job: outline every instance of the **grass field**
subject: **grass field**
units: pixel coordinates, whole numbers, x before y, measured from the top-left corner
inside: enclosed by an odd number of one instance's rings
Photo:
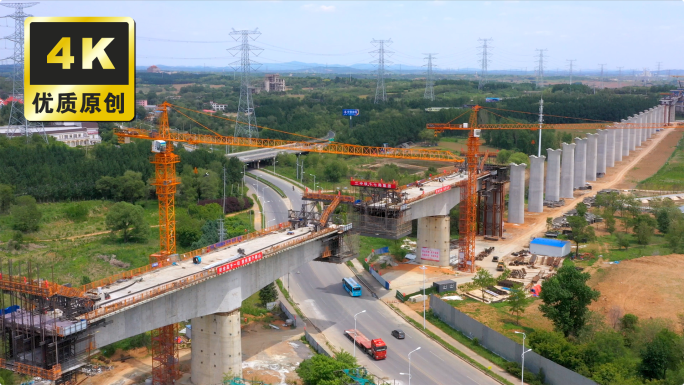
[[[658,190],[679,191],[684,190],[684,139],[680,139],[676,149],[672,154],[669,160],[654,175],[638,183],[637,188],[641,189]]]
[[[158,221],[157,201],[144,201],[139,203],[145,210],[145,219],[150,227],[148,235],[144,241],[123,243],[120,238],[112,235],[105,226],[105,214],[114,202],[106,201],[86,201],[78,203],[89,207],[90,214],[84,222],[76,223],[67,219],[63,211],[73,203],[51,203],[39,204],[38,208],[42,215],[39,231],[24,236],[27,246],[18,251],[9,251],[4,247],[0,247],[0,258],[13,261],[15,267],[19,262],[24,266],[29,261],[40,270],[40,276],[51,278],[54,273],[55,281],[80,285],[84,276],[93,281],[121,271],[149,264],[149,255],[159,250],[159,235],[157,227]],[[0,241],[7,242],[12,236],[14,232],[11,227],[11,215],[0,216]],[[131,265],[126,269],[114,266],[97,257],[99,255],[116,255],[116,259]],[[88,234],[94,235],[79,237]]]

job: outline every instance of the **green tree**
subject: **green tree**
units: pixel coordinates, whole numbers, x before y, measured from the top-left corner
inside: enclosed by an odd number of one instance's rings
[[[507,164],[509,163],[509,159],[512,154],[512,151],[504,149],[500,150],[499,150],[496,156],[496,162],[499,164]]]
[[[624,247],[625,249],[629,248],[630,244],[629,236],[627,234],[623,233],[619,233],[615,234],[616,239],[616,243],[619,249]]]
[[[296,371],[302,380],[304,385],[345,385],[347,377],[342,371],[344,369],[349,369],[358,367],[356,359],[347,352],[343,351],[336,354],[334,358],[319,354],[315,354],[312,358],[302,361]]]
[[[16,198],[16,205],[12,206],[11,210],[13,225],[13,229],[25,232],[32,232],[38,230],[40,220],[42,215],[38,209],[35,198],[29,195],[26,195]]]
[[[675,370],[681,363],[683,359],[681,349],[679,345],[681,337],[672,332],[667,329],[662,329],[653,340],[646,344],[644,351],[642,351],[641,356],[642,361],[640,371],[645,378],[661,380],[666,378],[667,372],[669,369]]]
[[[473,278],[473,282],[476,287],[480,288],[482,295],[482,299],[484,303],[484,295],[485,291],[488,287],[493,286],[496,282],[495,278],[492,275],[487,269],[479,269]]]
[[[616,222],[615,217],[611,214],[605,215],[604,213],[603,219],[604,217],[604,222],[606,230],[611,234],[611,235],[615,233],[616,229]]]
[[[600,292],[589,287],[586,283],[590,277],[589,273],[584,273],[577,270],[572,262],[566,261],[555,276],[543,282],[540,296],[543,302],[539,307],[540,311],[553,322],[555,328],[566,336],[575,335],[581,330],[586,321],[589,304],[599,298]]]
[[[396,164],[386,164],[378,169],[377,174],[378,178],[387,181],[399,180],[401,176],[399,168]]]
[[[684,253],[684,219],[680,219],[673,221],[668,228],[668,231],[665,237],[670,247],[677,253]]]
[[[142,239],[148,234],[148,228],[144,220],[144,210],[142,207],[125,202],[118,202],[111,206],[106,215],[105,222],[107,227],[114,233],[120,231],[124,242],[135,239]]]
[[[259,291],[259,297],[261,301],[264,305],[270,302],[274,302],[278,298],[278,294],[274,283],[272,281],[271,283],[267,285]]]
[[[511,290],[511,294],[505,301],[505,303],[508,308],[510,313],[516,315],[516,323],[519,324],[520,314],[525,312],[526,308],[531,301],[527,296],[525,290],[521,290],[517,288]]]
[[[133,203],[145,197],[147,193],[146,185],[142,178],[142,173],[128,170],[124,174],[124,175],[117,178],[119,190],[117,194],[117,200],[127,201],[128,202]]]
[[[511,163],[521,164],[524,163],[529,167],[530,164],[529,157],[525,154],[521,152],[516,152],[511,155],[508,160],[510,164]]]
[[[4,184],[0,184],[0,214],[3,214],[9,212],[11,205],[13,197],[13,190],[12,186]]]
[[[551,217],[547,217],[546,220],[546,228],[547,232],[552,231],[554,228],[553,222],[553,218]]]
[[[147,195],[147,187],[142,178],[142,173],[129,170],[119,177],[103,176],[94,185],[104,199],[108,199],[116,201],[125,201],[133,203],[143,198]]]
[[[654,229],[649,223],[645,222],[640,222],[635,228],[635,233],[638,243],[642,245],[648,245],[651,241],[654,234]]]
[[[567,220],[572,230],[572,239],[576,245],[576,257],[580,256],[579,255],[579,249],[580,244],[587,243],[595,239],[595,235],[593,227],[591,227],[583,216],[568,216]]]
[[[577,216],[581,217],[585,217],[586,214],[588,209],[586,205],[582,202],[579,202],[576,206]]]
[[[438,172],[437,168],[433,166],[430,166],[424,173],[424,178],[429,178],[431,174],[432,175],[436,175]]]
[[[334,161],[329,163],[325,166],[323,175],[327,181],[332,182],[339,182],[341,178],[346,177],[348,170],[346,163],[339,161]]]

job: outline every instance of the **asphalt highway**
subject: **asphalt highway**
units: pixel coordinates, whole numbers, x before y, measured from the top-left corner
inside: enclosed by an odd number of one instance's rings
[[[374,360],[357,349],[356,356],[360,363],[374,373],[391,381],[396,380],[396,384],[408,384],[408,376],[399,373],[408,373],[409,369],[408,353],[419,347],[411,356],[411,383],[415,385],[454,385],[499,384],[494,380],[455,356],[409,325],[384,304],[371,296],[365,288],[361,297],[350,297],[342,287],[341,278],[354,276],[347,266],[317,262],[311,262],[294,272],[283,282],[304,313],[317,326],[321,329],[333,345],[353,353],[353,343],[343,336],[343,330],[354,328],[354,315],[364,310],[367,312],[357,315],[357,328],[369,338],[382,338],[388,346],[387,359],[380,361]],[[260,184],[260,197],[262,191],[266,201],[263,205],[268,219],[276,219],[269,224],[287,221],[287,209],[280,196],[267,186],[263,191]],[[293,191],[290,183],[266,173],[252,170],[256,174],[281,188],[290,200],[294,208],[301,207],[301,194],[299,190]],[[391,330],[399,328],[407,334],[405,340],[398,340],[391,336]],[[248,178],[250,185],[256,186],[256,181]]]

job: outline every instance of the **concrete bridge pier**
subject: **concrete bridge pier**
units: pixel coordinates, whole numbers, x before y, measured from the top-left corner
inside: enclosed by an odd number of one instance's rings
[[[597,176],[599,174],[604,175],[606,172],[606,154],[607,148],[608,130],[598,130],[597,152],[596,171]]]
[[[530,177],[529,182],[528,205],[528,212],[543,212],[544,181],[544,170],[545,156],[538,157],[533,155],[530,158]]]
[[[633,128],[635,129],[631,129],[631,131],[629,139],[629,151],[632,152],[636,150],[637,142],[637,131],[641,129],[637,128]],[[641,113],[636,117],[637,127],[640,127],[643,119],[643,113]]]
[[[450,262],[450,215],[442,215],[440,216],[431,216],[418,218],[417,229],[417,253],[419,258],[418,262],[426,265],[439,266],[449,266]],[[427,255],[423,255],[423,248],[432,249],[425,251]],[[437,250],[439,254],[438,259],[436,256]]]
[[[561,175],[560,184],[560,198],[573,198],[574,164],[574,158],[576,143],[562,143]]]
[[[631,129],[623,129],[622,144],[622,148],[621,161],[623,157],[628,157],[630,152],[630,142],[632,134],[634,129],[629,128]],[[633,124],[636,122],[635,118],[631,118],[630,117],[629,122]]]
[[[586,166],[586,181],[596,181],[597,167],[598,145],[598,138],[599,134],[587,134],[587,143]]]
[[[587,138],[580,138],[576,137],[575,142],[576,146],[574,159],[575,163],[574,168],[574,176],[573,187],[576,188],[582,187],[586,185],[587,152]]]
[[[241,333],[240,324],[240,309],[225,313],[217,313],[192,319],[191,382],[196,385],[210,385],[223,383],[224,375],[242,377]]]
[[[615,150],[616,137],[618,129],[607,129],[606,132],[607,137],[606,138],[606,155],[605,164],[606,172],[609,167],[614,167],[615,157]]]
[[[528,166],[524,163],[520,164],[510,163],[510,184],[508,210],[508,223],[524,224],[524,208],[525,186],[525,171]]]
[[[562,150],[558,149],[556,150],[550,149],[547,149],[548,159],[548,167],[546,175],[546,201],[560,201],[560,188],[561,166],[561,156]]]
[[[614,154],[614,163],[621,161],[623,156],[624,140],[625,133],[627,132],[626,129],[615,129]]]

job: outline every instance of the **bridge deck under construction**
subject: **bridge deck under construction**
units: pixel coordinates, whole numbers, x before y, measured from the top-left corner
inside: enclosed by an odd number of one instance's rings
[[[304,227],[294,230],[284,229],[244,242],[202,255],[200,264],[194,264],[191,259],[176,262],[176,265],[169,265],[152,271],[129,280],[121,280],[108,286],[104,290],[109,298],[99,303],[98,307],[115,304],[130,297],[152,290],[162,285],[182,280],[204,271],[213,270],[230,262],[254,255],[260,252],[265,254],[269,248],[292,241],[300,240],[304,242],[305,236],[312,233],[313,229],[309,227]],[[248,263],[256,262],[257,258],[252,258]],[[244,253],[239,253],[237,249],[242,249]],[[291,231],[294,235],[287,235]]]

